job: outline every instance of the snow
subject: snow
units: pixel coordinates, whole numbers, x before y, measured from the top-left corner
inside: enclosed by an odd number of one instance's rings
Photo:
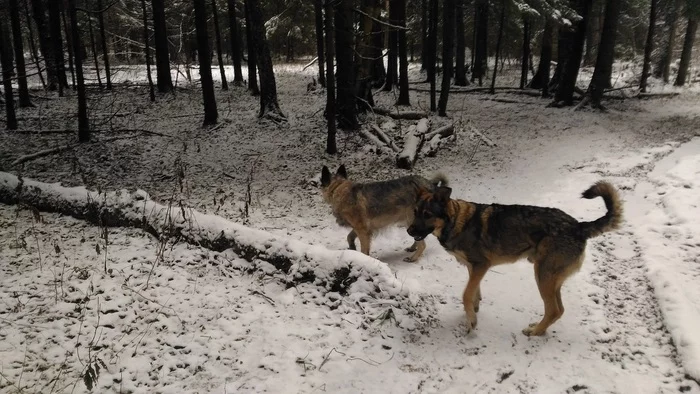
[[[371,143],[356,134],[338,133],[339,157],[324,155],[323,91],[306,93],[306,84],[316,72],[312,66],[303,74],[300,66],[277,67],[282,109],[290,115],[290,124],[283,127],[256,121],[258,101],[239,88],[218,95],[223,123],[217,129],[200,130],[199,91],[182,91],[153,105],[146,104],[144,91],[122,91],[115,105],[131,115],[112,119],[115,132],[123,127],[144,128],[169,134],[172,138],[152,136],[94,145],[12,166],[16,157],[74,141],[63,134],[1,134],[0,169],[40,181],[64,183],[48,188],[82,201],[90,190],[128,190],[94,198],[127,207],[136,199],[159,212],[170,200],[196,211],[198,234],[209,236],[223,231],[299,259],[299,269],[306,267],[322,275],[352,261],[352,270],[364,270],[345,295],[310,281],[288,288],[288,276],[262,260],[246,261],[229,251],[216,252],[181,242],[161,242],[141,230],[110,228],[106,243],[103,229],[69,218],[0,204],[0,392],[49,392],[88,392],[81,376],[88,366],[103,362],[94,392],[402,392],[651,393],[684,391],[698,394],[698,230],[697,225],[698,141],[700,98],[690,89],[677,98],[610,101],[608,113],[545,108],[546,100],[523,96],[514,105],[490,100],[514,95],[455,94],[448,109],[457,137],[442,146],[434,158],[419,156],[413,174],[445,173],[456,196],[474,201],[546,205],[559,208],[580,220],[593,220],[604,213],[602,200],[580,200],[580,193],[602,177],[618,187],[625,202],[626,222],[620,230],[589,241],[584,267],[561,289],[566,312],[544,338],[526,338],[519,331],[542,316],[542,305],[529,262],[496,267],[485,276],[478,328],[467,335],[461,297],[468,272],[431,237],[421,263],[403,263],[410,237],[400,228],[388,230],[374,239],[371,258],[346,250],[346,229],[338,227],[315,186],[320,167],[346,163],[350,178],[361,181],[391,178],[409,173],[395,168],[395,154],[366,149]],[[71,107],[56,100],[22,114],[47,127],[71,127],[72,120],[59,117]],[[375,117],[371,120],[397,142],[412,122]],[[427,95],[411,91],[412,111],[427,108]],[[378,105],[391,108],[396,98],[390,92],[376,95]],[[248,216],[242,212],[248,186],[252,194]],[[386,291],[367,299],[379,281]],[[259,162],[250,185],[247,181],[253,161]],[[143,207],[136,203],[130,209],[143,214]],[[420,81],[416,65],[410,80]],[[432,125],[446,120],[431,116]],[[507,74],[498,83],[510,83]]]

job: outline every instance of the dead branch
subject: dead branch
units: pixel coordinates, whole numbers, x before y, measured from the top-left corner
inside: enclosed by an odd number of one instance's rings
[[[401,152],[400,151],[400,150],[393,140],[380,128],[375,124],[373,124],[372,126],[371,124],[371,129],[382,142],[383,142],[390,148],[397,153]]]
[[[64,151],[71,150],[81,145],[87,145],[84,143],[72,143],[44,150],[30,154],[22,156],[17,159],[10,164],[15,166],[35,159],[48,156],[59,153]],[[103,143],[112,142],[118,140],[138,137],[138,135],[130,135],[128,136],[117,136],[95,141],[94,143]]]
[[[393,149],[383,142],[376,136],[371,133],[365,128],[360,128],[359,132],[361,136],[369,141],[375,145],[378,149],[384,153],[389,154],[394,154]]]
[[[319,57],[315,57],[312,61],[305,65],[302,69],[302,71],[304,71],[311,66],[317,62],[318,58]]]

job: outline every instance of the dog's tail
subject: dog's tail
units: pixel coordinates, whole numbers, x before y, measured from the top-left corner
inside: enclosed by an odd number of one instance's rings
[[[436,173],[430,181],[430,183],[436,187],[447,187],[449,182],[448,181],[447,177],[442,173]]]
[[[605,203],[607,210],[606,214],[598,219],[593,221],[580,223],[580,227],[587,239],[598,236],[606,232],[618,229],[622,221],[623,211],[622,202],[615,187],[609,183],[604,181],[599,181],[582,193],[582,198],[591,199],[598,197],[602,197]]]

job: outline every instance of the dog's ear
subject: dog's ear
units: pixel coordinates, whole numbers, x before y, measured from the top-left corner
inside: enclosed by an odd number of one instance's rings
[[[434,197],[436,201],[438,201],[445,202],[449,200],[451,195],[452,189],[448,187],[442,186],[437,188],[434,194]]]
[[[321,182],[321,186],[324,187],[329,185],[331,181],[331,174],[329,169],[325,166],[323,166],[322,171]]]
[[[337,175],[345,179],[347,179],[347,172],[345,167],[343,163],[338,169],[336,173],[336,175]]]

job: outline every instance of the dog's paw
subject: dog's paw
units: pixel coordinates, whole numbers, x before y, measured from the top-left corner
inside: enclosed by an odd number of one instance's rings
[[[415,252],[417,249],[417,247],[413,246],[412,246],[405,248],[405,251],[408,252]]]
[[[522,330],[523,334],[529,337],[534,336],[541,336],[545,334],[545,330],[538,330],[537,328],[538,324],[536,323],[532,323],[527,327]]]
[[[418,261],[418,259],[413,257],[414,256],[404,257],[403,261],[406,262],[414,263]]]
[[[469,314],[468,312],[466,321],[467,333],[469,333],[476,328],[477,324],[477,319],[476,314]]]
[[[348,248],[350,250],[356,250],[356,249],[355,245],[349,245]]]

